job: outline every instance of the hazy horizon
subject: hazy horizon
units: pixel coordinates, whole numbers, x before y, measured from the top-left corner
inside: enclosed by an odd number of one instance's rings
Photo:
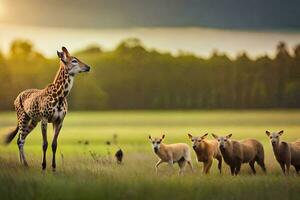
[[[274,56],[276,45],[281,41],[286,42],[290,50],[296,45],[300,43],[300,32],[292,31],[253,31],[230,30],[195,27],[147,27],[125,28],[103,29],[61,28],[30,26],[8,25],[0,24],[0,49],[7,53],[10,43],[16,39],[25,39],[30,40],[38,51],[42,52],[45,56],[50,57],[55,56],[57,49],[64,45],[68,47],[72,51],[81,49],[91,44],[95,44],[99,45],[105,50],[113,50],[123,39],[135,37],[140,39],[147,49],[155,49],[161,52],[170,52],[175,55],[180,51],[189,52],[202,57],[209,57],[214,50],[227,53],[230,57],[234,57],[241,52],[246,51],[250,57],[255,57],[266,54],[270,56]]]

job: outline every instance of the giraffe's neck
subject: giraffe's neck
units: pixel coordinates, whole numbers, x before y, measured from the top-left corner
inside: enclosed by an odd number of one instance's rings
[[[56,92],[57,99],[58,98],[66,98],[70,92],[72,88],[74,79],[74,76],[69,75],[66,67],[62,64],[61,65],[53,82],[54,88],[54,89]]]

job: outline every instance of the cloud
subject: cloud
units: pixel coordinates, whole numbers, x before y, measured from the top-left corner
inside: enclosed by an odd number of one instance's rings
[[[43,26],[68,27],[108,28],[141,27],[164,26],[164,27],[201,26],[219,28],[248,29],[300,29],[300,13],[298,9],[300,6],[300,1],[296,0],[289,0],[285,1],[277,0],[226,0],[222,1],[218,0],[150,0],[91,0],[87,1],[81,0],[52,0],[48,1],[36,0],[2,0],[6,15],[0,18],[0,23],[6,23],[23,24]]]

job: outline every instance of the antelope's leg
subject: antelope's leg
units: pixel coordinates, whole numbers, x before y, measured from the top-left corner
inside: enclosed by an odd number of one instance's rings
[[[253,174],[256,174],[255,165],[254,167],[255,163],[255,160],[254,160],[250,162],[249,163],[249,164],[252,170]]]
[[[210,169],[212,165],[213,160],[214,159],[210,158],[207,163],[205,170],[205,174],[208,174]]]
[[[158,166],[162,163],[164,162],[160,159],[156,164],[155,166],[156,170],[156,175],[158,172]]]
[[[280,162],[280,164],[283,174],[285,174],[285,164],[282,162]]]
[[[191,161],[187,161],[188,165],[189,165],[192,172],[194,172],[193,166]]]

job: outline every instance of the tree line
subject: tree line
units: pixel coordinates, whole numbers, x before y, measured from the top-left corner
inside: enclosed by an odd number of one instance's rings
[[[210,58],[205,59],[189,53],[181,53],[176,56],[169,53],[162,53],[155,50],[147,50],[139,39],[128,39],[123,41],[113,51],[104,51],[97,45],[88,46],[74,54],[93,68],[89,74],[82,74],[77,77],[69,98],[69,104],[72,109],[83,110],[128,109],[236,109],[259,108],[300,108],[300,45],[295,46],[291,54],[284,42],[280,42],[275,50],[276,54],[273,59],[266,55],[251,60],[244,51],[234,59],[230,59],[226,54],[215,51]],[[53,81],[55,74],[58,69],[58,58],[47,58],[35,50],[34,46],[30,41],[22,40],[15,40],[11,45],[8,54],[0,53],[0,110],[12,110],[15,97],[24,89],[33,88],[42,88]]]

